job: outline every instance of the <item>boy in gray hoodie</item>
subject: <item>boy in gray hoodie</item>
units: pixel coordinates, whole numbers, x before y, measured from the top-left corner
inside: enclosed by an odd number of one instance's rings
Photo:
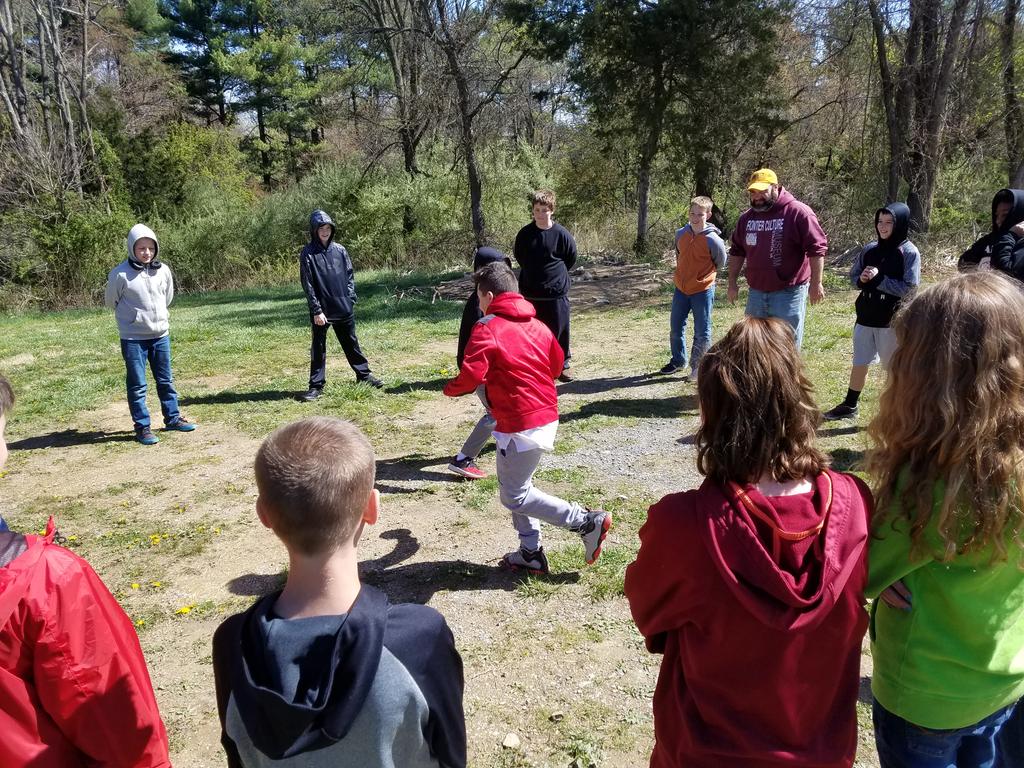
[[[149,446],[160,441],[152,431],[149,412],[146,405],[147,383],[145,373],[147,360],[155,380],[166,430],[192,432],[196,427],[180,413],[171,368],[168,307],[174,296],[173,278],[169,267],[158,259],[159,246],[156,236],[150,228],[140,223],[132,227],[127,238],[128,258],[109,272],[105,295],[105,305],[114,310],[118,326],[122,354],[126,365],[126,384],[129,407],[134,424],[136,441]]]

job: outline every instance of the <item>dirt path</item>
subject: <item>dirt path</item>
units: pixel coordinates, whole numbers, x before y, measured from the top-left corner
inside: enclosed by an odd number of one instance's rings
[[[507,516],[491,483],[469,484],[446,473],[445,465],[481,412],[475,399],[448,400],[440,395],[420,402],[393,422],[397,446],[417,446],[403,451],[379,446],[378,485],[385,497],[380,523],[366,534],[361,546],[363,579],[385,590],[393,601],[427,602],[447,616],[464,659],[471,766],[636,766],[645,764],[652,742],[651,699],[660,659],[645,653],[623,597],[606,593],[572,563],[574,537],[559,531],[545,532],[547,549],[563,553],[552,580],[524,582],[495,568],[498,558],[516,544]],[[36,520],[56,511],[64,531],[90,543],[89,558],[138,625],[178,768],[209,768],[223,764],[212,684],[210,640],[219,621],[279,585],[286,562],[280,545],[255,519],[251,462],[259,441],[222,424],[203,424],[194,435],[171,435],[143,456],[131,442],[91,443],[82,436],[114,429],[124,423],[126,406],[119,402],[77,418],[60,449],[27,446],[15,453],[4,486],[3,510]],[[539,484],[570,497],[581,482],[601,501],[628,512],[609,538],[608,550],[635,548],[635,530],[650,499],[698,484],[693,447],[686,438],[696,428],[692,386],[677,378],[651,377],[608,362],[607,340],[616,322],[597,313],[573,317],[579,328],[575,351],[581,380],[561,386],[562,446],[542,463]],[[429,428],[433,444],[417,444],[417,431]],[[510,732],[520,739],[517,750],[501,746]],[[481,466],[493,472],[493,456],[485,453]],[[660,346],[661,332],[640,343]],[[866,750],[861,766],[875,765]]]

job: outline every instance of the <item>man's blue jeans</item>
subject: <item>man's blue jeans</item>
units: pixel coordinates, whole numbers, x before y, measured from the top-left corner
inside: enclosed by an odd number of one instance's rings
[[[773,291],[761,291],[753,289],[749,290],[746,308],[746,315],[753,317],[773,317],[781,319],[790,324],[795,333],[797,349],[801,348],[808,291],[808,283]]]
[[[147,384],[146,379],[146,365],[148,360],[156,384],[165,426],[174,422],[180,417],[178,402],[178,395],[174,387],[171,369],[170,336],[166,335],[160,338],[143,340],[121,340],[121,350],[126,366],[126,382],[128,403],[133,421],[136,427],[147,427],[151,424],[149,412],[146,405]]]
[[[1024,765],[1019,729],[1024,726],[1024,706],[1011,704],[973,725],[958,729],[936,730],[919,727],[889,712],[874,699],[873,706],[873,718],[877,750],[882,768],[1012,768]]]
[[[694,333],[690,359],[691,370],[696,371],[703,355],[711,344],[711,314],[716,286],[712,285],[705,291],[690,296],[676,288],[673,296],[670,320],[670,340],[671,364],[682,368],[687,362],[685,343],[685,333],[688,315],[692,310],[694,321]]]

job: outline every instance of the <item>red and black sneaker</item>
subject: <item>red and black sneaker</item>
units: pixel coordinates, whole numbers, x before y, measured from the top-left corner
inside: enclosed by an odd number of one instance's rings
[[[505,554],[501,560],[500,567],[514,571],[525,571],[534,575],[549,575],[549,565],[542,546],[535,550],[528,550],[521,546],[519,550]]]
[[[448,470],[453,473],[468,479],[475,480],[483,479],[487,477],[487,473],[480,469],[476,464],[474,459],[467,457],[460,460],[454,456],[448,466]]]
[[[600,557],[603,543],[612,525],[612,514],[601,510],[588,511],[588,520],[579,531],[585,547],[585,559],[587,564],[593,564]]]

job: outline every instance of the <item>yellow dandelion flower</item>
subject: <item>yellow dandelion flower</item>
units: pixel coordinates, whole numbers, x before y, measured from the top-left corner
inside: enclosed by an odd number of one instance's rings
[[[145,620],[143,619],[139,619],[135,621],[135,626],[140,627],[144,626],[145,624]]]
[[[131,588],[131,589],[136,590],[140,589],[140,584],[136,582],[134,582],[130,584]]]
[[[175,615],[188,615],[193,609],[194,605],[186,605],[179,608],[175,611]]]
[[[151,581],[151,586],[158,588],[162,587],[162,582],[160,581],[153,581],[152,583]]]

